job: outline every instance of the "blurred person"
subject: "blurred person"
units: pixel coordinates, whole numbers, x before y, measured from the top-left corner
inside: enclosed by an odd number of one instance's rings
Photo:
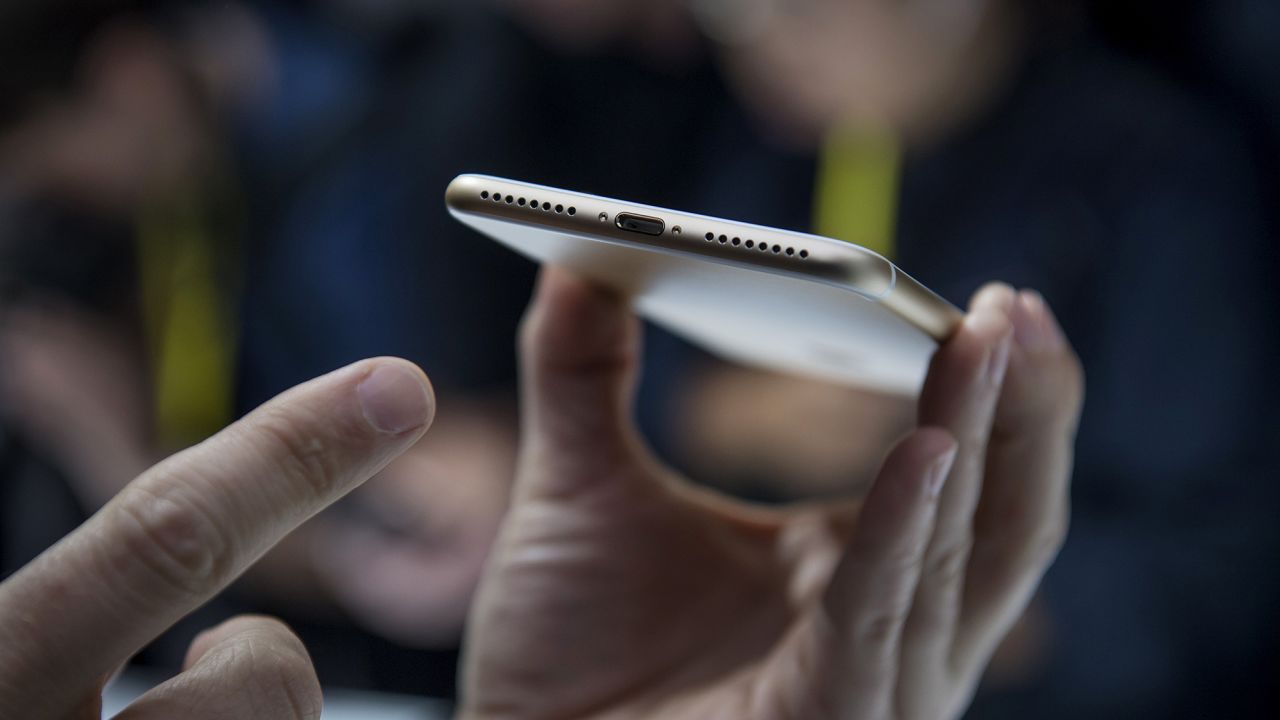
[[[101,0],[68,14],[66,3],[8,5],[5,12],[7,67],[22,68],[5,73],[4,133],[0,143],[3,177],[5,345],[12,361],[4,364],[10,423],[33,425],[22,433],[65,463],[74,483],[97,486],[83,495],[88,506],[100,504],[147,463],[146,455],[199,440],[230,419],[235,339],[229,320],[235,306],[238,241],[236,198],[212,99],[229,81],[204,75],[181,36],[198,3],[165,4],[131,0]],[[133,456],[130,462],[74,462],[66,459],[110,445],[131,445],[129,452],[103,452],[103,458]],[[50,416],[83,424],[62,429],[39,418]],[[77,435],[102,439],[77,448]],[[78,369],[55,382],[56,369]],[[82,417],[68,411],[78,404]]]
[[[0,144],[0,170],[3,176],[3,324],[0,329],[5,420],[32,448],[60,464],[88,509],[96,508],[152,460],[156,443],[188,441],[225,419],[226,401],[218,396],[221,365],[218,252],[211,250],[204,204],[211,195],[212,157],[204,120],[188,78],[175,61],[173,47],[134,16],[142,3],[95,2],[64,24],[60,6],[10,5],[5,10],[6,51],[4,134]],[[173,365],[178,361],[204,362],[198,386]]]
[[[799,7],[767,0],[708,0],[643,3],[627,0],[588,4],[572,0],[505,0],[516,15],[556,45],[574,53],[623,52],[673,74],[688,73],[708,50],[693,38],[697,30],[725,44],[711,51],[744,102],[755,111],[770,139],[794,149],[801,161],[783,155],[779,163],[740,130],[715,131],[716,158],[695,157],[692,173],[699,182],[691,195],[716,212],[746,219],[848,238],[887,254],[892,243],[899,165],[900,132],[923,146],[965,119],[1001,86],[1012,67],[1024,30],[1017,3],[888,3],[869,0],[809,3]],[[671,448],[711,481],[759,499],[782,501],[836,492],[862,483],[891,440],[911,422],[911,406],[901,398],[843,389],[802,379],[718,365],[688,382],[687,402],[663,408]],[[760,183],[714,178],[717,161],[731,167],[757,162]],[[817,176],[803,177],[806,153],[825,142]],[[800,189],[792,192],[769,191],[770,174]],[[796,222],[795,205],[813,202],[813,229],[807,216]],[[825,431],[796,433],[803,420]],[[743,144],[741,157],[729,157],[735,142]],[[787,476],[785,485],[772,484],[768,478]],[[753,412],[758,406],[779,409],[776,413]]]
[[[232,418],[240,374],[236,322],[245,267],[243,196],[227,145],[229,127],[273,88],[267,47],[255,15],[242,5],[158,5],[125,1],[95,3],[59,32],[63,4],[10,6],[5,26],[8,54],[1,162],[6,223],[0,240],[4,293],[0,326],[0,405],[6,423],[4,506],[27,511],[4,514],[4,572],[11,572],[117,493],[126,482],[167,452],[202,439]],[[496,422],[458,405],[437,440],[413,449],[341,509],[281,544],[222,604],[250,608],[280,603],[281,611],[343,624],[343,608],[382,631],[454,644],[503,506],[510,461],[501,454],[471,452],[473,435]],[[411,618],[383,613],[375,598],[396,597],[406,581],[419,579],[430,573],[432,594],[418,593]],[[184,647],[166,635],[145,660],[162,665],[179,663]],[[481,472],[501,482],[461,484],[448,481]],[[35,47],[21,38],[54,37],[49,47]],[[480,463],[458,467],[456,447]],[[357,656],[339,643],[331,655]],[[439,478],[442,489],[434,492],[424,479]],[[57,474],[66,476],[69,498]]]
[[[170,450],[200,440],[230,420],[232,375],[236,224],[233,199],[201,83],[171,33],[179,8],[129,0],[105,0],[91,3],[11,3],[4,6],[0,158],[0,412],[4,424],[6,467],[0,491],[5,497],[2,573],[10,573],[115,495],[125,483]],[[180,659],[182,650],[160,643],[152,658]]]

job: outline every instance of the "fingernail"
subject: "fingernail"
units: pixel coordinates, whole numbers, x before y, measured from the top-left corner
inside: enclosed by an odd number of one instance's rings
[[[976,310],[980,308],[991,308],[1007,315],[1011,313],[1016,300],[1016,291],[1008,285],[1003,283],[993,283],[982,287],[974,297],[970,308]]]
[[[1040,294],[1034,291],[1030,291],[1033,298],[1041,328],[1046,342],[1045,349],[1049,351],[1054,351],[1066,346],[1067,342],[1063,332],[1048,304]]]
[[[382,433],[396,435],[421,427],[429,419],[431,400],[419,374],[399,364],[386,364],[378,367],[358,385],[357,392],[364,416],[373,427]]]
[[[949,450],[937,458],[930,470],[926,481],[929,498],[937,498],[945,484],[958,453],[958,445],[953,445]]]
[[[1023,291],[1019,295],[1011,317],[1016,340],[1021,347],[1030,352],[1040,352],[1044,343],[1043,330],[1036,312],[1036,301],[1028,291]]]
[[[1032,290],[1024,290],[1019,295],[1012,318],[1016,338],[1019,345],[1029,352],[1038,353],[1054,350],[1062,344],[1062,338],[1055,322],[1050,315],[1046,304],[1040,294]]]
[[[1010,329],[1010,321],[1006,314],[998,310],[983,307],[977,308],[966,317],[965,322],[975,334],[985,337],[999,337],[997,344],[988,351],[983,365],[975,369],[980,373],[978,378],[996,386],[1001,384],[1008,366],[1012,336]]]

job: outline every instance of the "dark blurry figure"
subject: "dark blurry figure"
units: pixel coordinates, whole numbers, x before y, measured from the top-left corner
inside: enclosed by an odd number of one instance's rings
[[[241,200],[225,146],[223,123],[250,108],[271,85],[254,17],[244,7],[103,2],[64,24],[64,3],[8,9],[14,62],[8,63],[3,158],[5,225],[0,244],[5,295],[0,333],[0,376],[5,422],[5,567],[18,567],[118,491],[125,482],[161,456],[202,439],[232,419],[238,334],[234,324],[241,280]],[[394,591],[395,555],[373,552],[360,529],[371,525],[357,517],[351,528],[314,526],[276,551],[227,604],[251,607],[274,596],[330,615],[345,601],[357,610],[368,604],[363,593]],[[440,571],[432,584],[450,611],[445,611],[422,589],[416,599],[455,638],[473,579]],[[464,561],[474,576],[494,528],[492,523],[462,524],[457,533],[480,533],[478,556]],[[398,465],[387,473],[385,506],[408,507]],[[155,662],[177,664],[186,638],[150,657]],[[431,508],[449,519],[448,496],[442,493]],[[47,47],[25,41],[30,37],[52,38]],[[468,427],[460,411],[455,426]],[[56,479],[65,474],[69,494]],[[451,436],[445,446],[466,444]]]
[[[0,369],[7,421],[20,439],[64,470],[88,510],[95,508],[148,463],[163,444],[189,442],[227,418],[228,402],[215,397],[228,312],[218,306],[218,251],[210,246],[205,203],[214,194],[205,180],[213,175],[208,134],[191,80],[177,65],[172,47],[133,15],[134,3],[95,3],[68,22],[59,3],[7,6],[5,49],[16,56],[4,63],[4,132],[0,143],[4,224],[0,244],[4,296]],[[196,385],[172,361],[181,353],[213,364]],[[183,324],[203,309],[203,327]]]
[[[0,240],[0,411],[3,418],[1,545],[3,574],[13,571],[116,494],[124,483],[163,455],[201,439],[231,420],[237,239],[235,204],[210,107],[209,86],[176,37],[190,7],[121,0],[94,2],[9,3],[0,13]],[[182,648],[160,649],[153,659],[177,662]]]
[[[4,27],[15,37],[5,95],[3,276],[5,295],[0,343],[0,383],[6,420],[5,501],[6,568],[16,568],[97,507],[156,458],[204,438],[234,417],[235,387],[244,382],[236,313],[273,315],[241,290],[263,248],[241,243],[254,218],[257,184],[245,185],[226,141],[237,128],[270,121],[270,98],[326,89],[327,77],[298,85],[276,61],[289,52],[267,33],[258,13],[241,4],[157,4],[125,1],[94,4],[64,27],[64,3],[15,8]],[[456,645],[473,588],[505,504],[514,450],[494,452],[493,437],[515,448],[510,406],[474,400],[452,404],[441,433],[410,452],[331,516],[304,527],[272,553],[210,613],[267,608],[319,628],[318,656],[325,681],[359,686],[379,672],[363,648],[372,644],[348,620],[413,645]],[[417,671],[434,695],[452,692],[453,655],[448,652],[434,670]],[[364,9],[334,7],[343,19],[362,18],[362,31],[372,37],[389,27]],[[177,637],[149,657],[153,662],[177,664],[187,637]],[[267,165],[284,166],[289,145],[264,149]],[[54,38],[49,48],[26,42],[27,36]],[[282,324],[271,333],[287,337],[295,330]],[[315,71],[314,58],[303,57],[305,72]],[[284,129],[297,137],[306,125]],[[66,475],[68,494],[56,475]]]

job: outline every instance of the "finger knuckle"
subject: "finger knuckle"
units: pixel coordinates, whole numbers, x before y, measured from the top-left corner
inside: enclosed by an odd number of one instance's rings
[[[311,501],[329,498],[342,483],[343,466],[335,445],[338,441],[321,433],[309,431],[293,417],[272,413],[264,416],[254,429],[270,445],[267,452],[273,472]],[[336,424],[330,431],[337,433],[342,432],[342,428]]]
[[[232,572],[233,545],[232,538],[196,499],[172,490],[159,490],[143,487],[133,490],[118,506],[118,519],[123,555],[120,560],[142,568],[152,582],[144,583],[149,588],[166,588],[182,597],[206,596],[222,585]]]
[[[1056,559],[1066,540],[1069,524],[1069,512],[1064,508],[1048,518],[1041,520],[1019,532],[1003,551],[997,551],[997,557],[1002,557],[1004,565],[1012,572],[1019,575],[1027,572],[1038,573],[1048,568]]]
[[[924,541],[913,542],[910,546],[896,548],[885,552],[882,560],[878,562],[873,560],[871,564],[878,572],[882,572],[895,577],[916,577],[921,572],[925,562],[925,552]]]
[[[869,649],[893,647],[900,634],[909,612],[909,608],[906,603],[900,603],[890,608],[870,614],[858,627],[856,640],[860,645]]]
[[[958,541],[945,547],[926,560],[925,574],[929,583],[946,587],[958,586],[963,579],[968,561],[971,553],[972,540]]]
[[[310,661],[290,643],[285,645],[272,644],[255,653],[255,670],[259,671],[263,677],[273,678],[279,682],[275,684],[288,686],[309,678],[313,673]]]
[[[302,643],[285,624],[273,618],[256,617],[249,620],[231,642],[238,677],[250,688],[260,707],[273,709],[268,716],[300,720],[314,720],[321,716],[322,696],[314,668]]]
[[[300,720],[315,720],[321,716],[322,702],[321,692],[312,665],[306,657],[291,650],[272,648],[253,652],[254,661],[250,675],[259,686],[259,692],[276,700],[271,704],[279,706],[280,711],[271,716]]]

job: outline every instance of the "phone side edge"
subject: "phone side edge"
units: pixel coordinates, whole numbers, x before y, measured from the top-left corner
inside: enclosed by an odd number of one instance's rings
[[[945,342],[955,331],[964,318],[964,313],[948,301],[935,293],[914,278],[895,266],[895,280],[893,290],[881,298],[880,302],[904,320],[918,328],[939,343]]]
[[[653,251],[685,253],[768,272],[788,274],[832,285],[874,300],[939,343],[951,335],[964,316],[958,309],[879,255],[862,247],[828,238],[584,194],[485,175],[463,174],[451,181],[445,192],[446,205],[452,214],[473,214],[515,223],[547,228]],[[654,213],[667,224],[663,235],[650,238],[616,228],[612,221],[619,212]],[[533,194],[540,204],[583,206],[575,215],[536,209],[504,200]],[[801,263],[772,249],[802,242],[809,255]],[[726,233],[763,238],[770,251],[743,251],[740,238]],[[681,227],[681,236],[672,236],[671,229]],[[492,194],[499,194],[505,199],[495,202]],[[488,190],[490,198],[480,196]]]

